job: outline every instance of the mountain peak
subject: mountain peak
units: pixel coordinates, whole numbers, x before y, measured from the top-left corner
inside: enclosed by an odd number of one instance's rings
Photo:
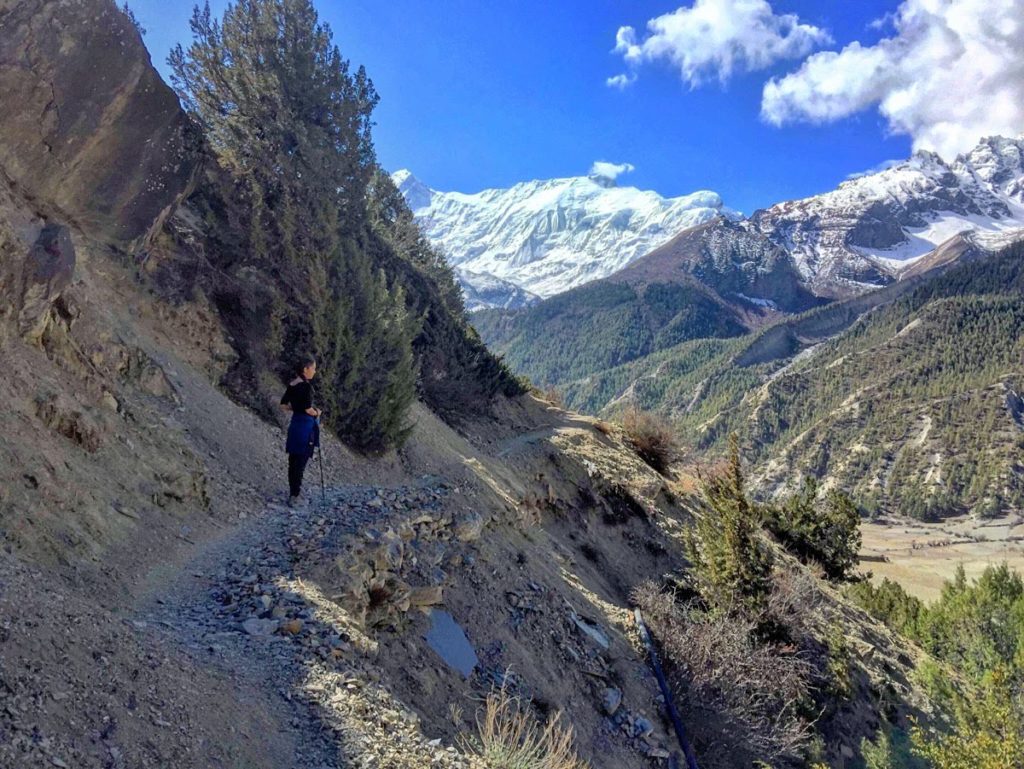
[[[432,189],[428,187],[422,182],[408,169],[401,169],[391,174],[391,179],[405,199],[411,210],[415,211],[429,206],[435,193]]]
[[[608,275],[638,257],[659,246],[684,229],[730,211],[724,209],[719,195],[703,190],[687,196],[667,198],[649,190],[616,185],[616,177],[633,169],[627,164],[601,163],[595,163],[586,176],[520,182],[508,188],[487,189],[473,194],[429,190],[410,174],[397,174],[393,177],[431,241],[442,246],[464,285],[484,296],[493,296],[492,284],[497,279],[540,296],[548,296]],[[488,284],[477,277],[487,276]]]

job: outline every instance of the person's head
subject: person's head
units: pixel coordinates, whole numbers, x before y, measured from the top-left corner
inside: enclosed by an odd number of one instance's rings
[[[296,367],[296,372],[307,380],[311,380],[315,376],[317,366],[315,358],[310,354],[300,356],[297,362]]]

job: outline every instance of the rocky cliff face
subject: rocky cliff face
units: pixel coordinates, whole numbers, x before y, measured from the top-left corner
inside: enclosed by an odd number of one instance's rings
[[[99,237],[127,249],[138,245],[141,238],[158,227],[174,202],[186,191],[197,164],[195,136],[172,91],[160,79],[132,22],[111,2],[49,2],[45,0],[0,0],[0,88],[5,106],[0,112],[0,171],[19,194],[32,201],[41,216],[77,223]]]
[[[719,217],[706,224],[687,229],[666,244],[609,277],[610,281],[637,284],[673,283],[685,277],[691,277],[717,294],[724,301],[755,314],[761,314],[766,310],[780,310],[786,312],[800,312],[815,305],[818,301],[802,284],[801,277],[791,257],[787,252],[765,237],[723,217]]]

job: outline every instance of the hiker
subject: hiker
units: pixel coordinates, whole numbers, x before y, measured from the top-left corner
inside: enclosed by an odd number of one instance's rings
[[[321,410],[313,406],[313,392],[311,381],[316,373],[316,361],[312,355],[305,355],[297,361],[295,369],[296,377],[289,382],[287,389],[281,399],[281,408],[291,408],[292,416],[288,431],[285,449],[288,455],[288,476],[290,491],[288,506],[293,508],[299,504],[304,470],[319,443],[319,420]]]

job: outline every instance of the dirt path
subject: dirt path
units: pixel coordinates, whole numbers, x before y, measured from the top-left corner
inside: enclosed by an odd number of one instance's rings
[[[268,711],[285,715],[278,741],[284,751],[293,752],[295,768],[328,769],[357,765],[363,750],[354,737],[335,696],[338,682],[349,688],[363,685],[352,673],[353,643],[341,617],[331,616],[332,603],[302,576],[307,556],[332,554],[346,538],[377,523],[387,510],[381,495],[414,499],[419,487],[346,486],[328,489],[326,502],[321,502],[319,489],[308,506],[294,511],[276,503],[216,541],[199,548],[185,568],[173,574],[155,576],[139,603],[133,625],[157,634],[165,644],[183,650],[200,666],[209,666],[234,680],[238,697],[257,698]],[[334,682],[324,686],[325,676]]]

